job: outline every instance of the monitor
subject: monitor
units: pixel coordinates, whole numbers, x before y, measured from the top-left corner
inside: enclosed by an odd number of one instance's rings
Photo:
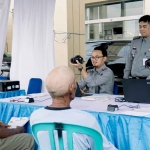
[[[115,27],[117,28],[113,28],[113,33],[116,34],[122,34],[122,27]]]

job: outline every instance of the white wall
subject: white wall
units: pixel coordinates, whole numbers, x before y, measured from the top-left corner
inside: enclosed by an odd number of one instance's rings
[[[144,0],[144,15],[150,15],[150,0]]]
[[[56,4],[54,18],[54,30],[56,30],[56,31],[61,33],[62,32],[67,32],[67,4],[66,0],[56,0]],[[62,43],[63,39],[66,35],[67,34],[56,34],[55,37],[56,41],[54,41],[55,58],[55,65],[58,66],[63,65],[67,65],[68,67],[68,54],[67,43]]]

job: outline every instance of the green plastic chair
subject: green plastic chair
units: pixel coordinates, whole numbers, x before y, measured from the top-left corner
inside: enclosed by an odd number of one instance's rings
[[[72,136],[73,132],[77,133],[84,134],[88,135],[92,137],[94,141],[94,150],[102,150],[103,144],[102,138],[101,134],[97,131],[91,128],[86,127],[78,125],[69,124],[63,123],[40,123],[32,126],[32,132],[35,139],[38,145],[39,145],[39,142],[37,137],[37,133],[40,131],[48,131],[49,133],[50,142],[51,148],[52,150],[56,150],[56,147],[54,137],[54,130],[57,130],[58,136],[59,150],[64,150],[64,147],[62,135],[62,131],[67,131],[67,138],[68,150],[73,150],[73,138]]]

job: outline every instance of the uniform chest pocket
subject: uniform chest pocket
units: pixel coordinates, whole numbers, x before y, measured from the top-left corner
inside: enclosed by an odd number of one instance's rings
[[[133,49],[131,53],[132,57],[135,57],[136,53],[137,55],[137,50]]]

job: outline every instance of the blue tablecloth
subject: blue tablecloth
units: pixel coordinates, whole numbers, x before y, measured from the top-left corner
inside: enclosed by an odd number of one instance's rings
[[[150,131],[150,118],[144,117],[129,116],[120,114],[113,114],[102,112],[86,111],[88,112],[94,116],[97,120],[98,121],[102,131],[109,141],[113,143],[119,150],[150,150],[150,135],[149,137]],[[8,123],[8,122],[12,116],[19,117],[21,117],[30,116],[33,111],[39,108],[43,107],[44,106],[39,106],[27,105],[12,103],[0,102],[0,118],[3,122]],[[26,128],[26,132],[31,133],[30,127],[29,123],[28,123],[25,128]]]
[[[0,99],[5,98],[13,97],[18,96],[22,96],[26,95],[26,94],[25,90],[17,90],[13,91],[1,92],[0,93]]]

